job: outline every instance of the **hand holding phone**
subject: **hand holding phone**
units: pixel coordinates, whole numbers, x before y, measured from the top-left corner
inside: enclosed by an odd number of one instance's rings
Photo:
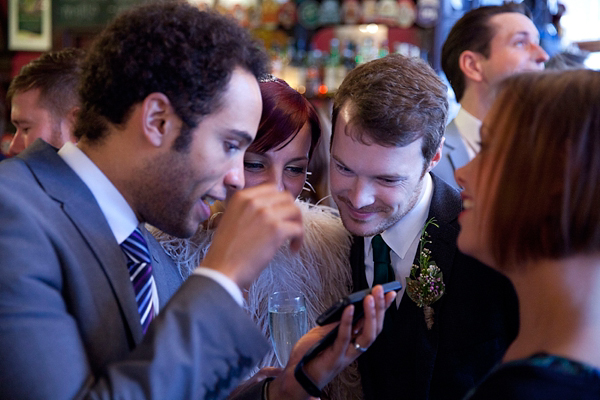
[[[364,299],[358,303],[354,303],[354,314],[351,318],[350,313],[342,312],[341,323],[319,340],[313,341],[312,345],[296,365],[294,369],[294,375],[298,383],[313,397],[321,397],[320,389],[345,367],[363,353],[373,342],[382,329],[385,311],[394,300],[394,292],[383,295],[384,288],[377,285],[373,301],[367,302],[365,311],[364,298],[371,293],[370,289],[352,294],[349,300],[342,300],[328,310],[322,321],[332,320],[336,318],[338,308],[344,303],[353,304],[351,300]],[[352,332],[355,328],[357,322],[362,318],[366,314],[364,326],[358,333]],[[386,286],[388,292],[401,286],[397,281]],[[308,364],[311,369],[309,377],[303,367]],[[358,304],[362,305],[358,316],[356,312]],[[315,328],[312,330],[326,329],[328,328]]]
[[[339,321],[343,311],[348,305],[353,304],[355,305],[354,322],[355,324],[362,316],[362,302],[367,295],[371,293],[371,287],[363,290],[352,293],[334,304],[317,318],[316,323],[321,326],[331,323]],[[397,291],[403,287],[398,281],[393,281],[382,285],[385,293],[393,290]]]
[[[316,319],[317,324],[322,326],[330,323],[339,321],[343,311],[348,305],[353,304],[355,308],[352,324],[356,324],[364,315],[363,305],[362,303],[365,297],[371,293],[372,288],[368,288],[360,291],[355,292],[338,301]],[[304,362],[307,362],[313,358],[333,343],[337,337],[339,327],[336,327],[309,350],[304,357]],[[384,294],[394,290],[398,290],[403,286],[397,281],[393,281],[382,285],[384,290]]]

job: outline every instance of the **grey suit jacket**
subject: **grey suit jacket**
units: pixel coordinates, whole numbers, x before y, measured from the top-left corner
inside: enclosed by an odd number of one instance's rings
[[[469,162],[469,157],[468,152],[454,121],[453,119],[446,128],[444,136],[445,140],[442,152],[442,158],[433,170],[432,170],[436,175],[455,188],[460,189],[460,188],[455,179],[454,174],[457,169],[465,165]]]
[[[38,141],[19,157],[0,162],[0,392],[4,398],[56,399],[79,398],[223,398],[251,369],[267,350],[267,344],[255,325],[222,287],[207,277],[193,276],[183,284],[172,262],[148,233],[144,233],[152,254],[153,268],[162,310],[143,337],[124,255],[91,192],[48,144]]]

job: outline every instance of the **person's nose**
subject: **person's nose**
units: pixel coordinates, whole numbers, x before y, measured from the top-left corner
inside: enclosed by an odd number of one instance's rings
[[[244,169],[243,158],[240,158],[240,160],[235,162],[235,163],[228,171],[225,176],[224,180],[224,184],[227,189],[239,190],[244,188],[245,183],[244,176]]]
[[[275,185],[279,191],[284,191],[285,187],[283,177],[283,171],[279,171],[279,168],[274,167],[270,167],[267,172],[267,182]]]
[[[467,178],[470,170],[472,167],[472,162],[469,162],[464,166],[455,170],[455,179],[460,188],[465,189],[468,178]]]
[[[351,186],[348,192],[348,198],[352,204],[353,207],[357,209],[373,204],[375,201],[375,192],[371,184],[369,184],[366,180],[356,177],[353,181]]]
[[[8,151],[9,156],[15,156],[17,155],[25,149],[25,145],[23,135],[17,129],[17,131],[14,135],[9,147],[9,153]]]
[[[543,68],[543,63],[544,63],[549,60],[549,56],[545,50],[538,44],[532,44],[532,50],[531,48],[532,57],[539,66],[540,64]]]

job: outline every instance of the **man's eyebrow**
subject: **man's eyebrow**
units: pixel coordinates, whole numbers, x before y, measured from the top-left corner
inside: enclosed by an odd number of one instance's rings
[[[408,180],[408,177],[407,177],[403,175],[380,175],[376,176],[377,179],[396,180],[403,181]]]
[[[235,136],[237,136],[241,143],[241,145],[246,145],[250,144],[253,140],[252,136],[247,132],[241,130],[232,129],[228,130],[228,133],[232,134]]]
[[[335,161],[335,162],[339,164],[345,168],[347,168],[347,167],[340,159],[335,156],[337,155],[331,154],[331,156]]]
[[[530,32],[526,31],[518,31],[514,33],[513,32],[512,38],[516,37],[517,36],[524,36],[533,40],[537,40],[539,43],[539,34],[533,34],[533,36]]]

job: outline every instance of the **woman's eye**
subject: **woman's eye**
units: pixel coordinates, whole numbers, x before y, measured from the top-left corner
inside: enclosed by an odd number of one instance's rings
[[[262,163],[256,162],[249,162],[245,161],[244,164],[244,168],[247,170],[254,171],[262,169],[264,167]]]
[[[291,174],[298,175],[305,174],[305,169],[304,167],[288,166],[287,168],[286,166],[286,171],[290,172]]]

